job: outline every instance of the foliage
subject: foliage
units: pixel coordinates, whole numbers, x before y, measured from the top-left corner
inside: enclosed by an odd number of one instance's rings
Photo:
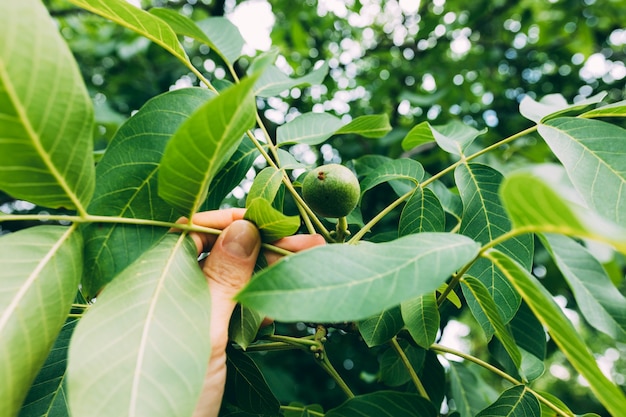
[[[626,409],[626,394],[600,369],[587,334],[582,335],[555,300],[547,283],[533,275],[538,256],[550,257],[568,287],[583,319],[610,344],[626,343],[626,300],[613,282],[623,283],[623,272],[613,272],[626,252],[626,104],[614,91],[579,98],[572,104],[555,91],[538,101],[533,93],[521,98],[518,112],[528,120],[493,125],[463,116],[462,121],[414,122],[421,114],[391,100],[400,97],[415,109],[446,97],[463,105],[486,95],[490,79],[483,86],[416,93],[409,88],[415,80],[393,85],[401,91],[379,93],[390,73],[408,69],[399,64],[373,75],[364,69],[352,78],[355,82],[371,82],[370,94],[381,102],[361,103],[360,111],[350,116],[296,97],[348,72],[331,58],[289,76],[283,70],[286,49],[300,54],[305,42],[298,28],[267,52],[245,56],[243,36],[229,20],[219,16],[190,19],[172,9],[152,8],[149,12],[119,0],[70,0],[88,14],[80,21],[68,18],[64,25],[79,27],[81,24],[106,39],[118,32],[118,24],[132,31],[122,31],[130,45],[144,51],[146,38],[156,48],[149,62],[164,62],[177,75],[189,72],[201,85],[165,91],[158,82],[144,88],[140,99],[121,94],[104,110],[92,99],[80,72],[93,70],[78,41],[65,41],[40,0],[0,4],[0,190],[11,197],[6,200],[31,204],[42,212],[0,214],[1,225],[18,225],[0,238],[0,415],[100,415],[190,416],[197,401],[210,352],[210,297],[189,233],[219,231],[180,223],[181,234],[167,233],[179,217],[233,203],[247,207],[246,218],[258,226],[268,250],[279,250],[271,242],[296,233],[321,233],[329,243],[297,254],[264,268],[263,258],[254,279],[236,298],[240,303],[230,329],[229,376],[220,415],[283,416],[574,416],[566,399],[541,386],[550,351],[563,355],[587,384],[598,405],[576,412],[598,412],[618,416]],[[313,156],[342,143],[343,162],[359,176],[360,203],[352,213],[335,221],[316,216],[301,197],[301,173],[313,165],[302,156],[303,148]],[[451,318],[465,314],[473,317],[481,345],[470,353],[442,343]],[[273,122],[259,109],[292,96],[301,107],[283,120]],[[297,388],[329,380],[345,396],[303,395]],[[209,51],[228,77],[211,77],[198,69]],[[393,56],[382,39],[362,62],[370,70],[384,53]],[[278,370],[281,365],[308,370],[293,384]],[[358,374],[337,371],[336,358],[350,358]],[[542,141],[542,158],[535,158],[523,143]],[[334,41],[325,21],[311,37]],[[593,249],[602,244],[615,260],[603,263]],[[459,21],[490,14],[458,11]],[[244,197],[236,199],[242,180],[249,182]],[[277,320],[271,327],[259,328],[264,316]],[[103,47],[95,53],[107,57],[115,46]],[[510,167],[501,149],[513,149]],[[509,55],[501,44],[488,53]],[[539,27],[550,29],[543,18],[537,18]],[[333,24],[346,32],[344,19]],[[542,15],[532,7],[518,11]],[[271,351],[290,351],[279,359]]]

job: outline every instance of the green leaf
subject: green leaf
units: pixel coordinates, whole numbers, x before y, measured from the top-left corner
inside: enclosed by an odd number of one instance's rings
[[[93,107],[72,54],[53,21],[42,4],[35,0],[25,0],[16,3],[4,2],[0,5],[0,105],[0,118],[2,125],[0,132],[0,189],[17,199],[23,199],[44,207],[76,209],[83,213],[92,194],[94,186],[94,166],[92,137],[94,126]]]
[[[401,314],[406,327],[414,341],[420,346],[426,349],[430,347],[435,341],[439,329],[440,321],[440,317],[435,293],[429,293],[401,303]]]
[[[393,160],[376,168],[367,175],[361,182],[361,196],[370,189],[385,182],[403,180],[403,183],[410,182],[412,188],[419,184],[425,173],[422,165],[418,162],[414,160],[406,158],[402,158]]]
[[[258,173],[255,178],[246,199],[246,206],[248,207],[254,199],[259,198],[272,202],[280,188],[284,174],[283,171],[270,166],[265,168]]]
[[[487,132],[486,128],[479,131],[478,130],[459,121],[453,121],[444,125],[431,128],[432,134],[439,147],[450,154],[462,156],[467,149],[473,142],[475,138]]]
[[[394,241],[377,244],[364,242],[357,245],[333,244],[313,248],[285,258],[259,273],[235,298],[242,303],[278,320],[287,321],[339,322],[362,319],[397,305],[403,301],[434,291],[454,272],[475,257],[479,246],[467,237],[449,234],[421,233],[400,238]],[[362,301],[353,303],[344,303],[345,299]]]
[[[626,100],[625,100],[610,104],[588,111],[582,114],[581,117],[591,118],[592,117],[626,117]]]
[[[77,323],[77,319],[71,318],[66,321],[57,338],[45,362],[34,381],[23,404],[19,414],[20,417],[44,417],[48,416],[55,417],[69,417],[69,405],[67,401],[67,395],[64,382],[66,373],[67,355],[70,339],[74,329]]]
[[[542,238],[542,242],[553,258],[557,266],[570,287],[580,310],[587,321],[595,328],[607,334],[617,341],[626,341],[626,299],[612,283],[605,270],[595,257],[583,247],[567,237],[554,234],[544,234]]]
[[[572,202],[566,201],[562,198],[549,186],[534,175],[529,173],[515,173],[510,175],[504,180],[500,189],[500,194],[505,207],[515,227],[524,230],[530,230],[534,232],[546,232],[563,234],[572,236],[585,237],[603,242],[613,246],[621,252],[626,254],[626,232],[624,228],[600,218],[592,212]]]
[[[547,329],[553,341],[565,355],[573,366],[588,382],[591,389],[600,402],[605,406],[610,413],[618,416],[626,407],[626,395],[603,374],[589,350],[572,325],[552,298],[551,294],[527,271],[517,263],[504,254],[496,250],[491,250],[485,254],[507,277],[526,302],[535,315]]]
[[[277,144],[281,145],[299,143],[313,145],[322,143],[334,134],[344,123],[337,117],[327,113],[310,113],[303,114],[288,122],[278,127],[276,132]]]
[[[253,143],[248,140],[243,140],[233,155],[211,182],[207,198],[201,207],[200,211],[213,210],[218,209],[224,199],[235,187],[239,185],[252,166],[255,160],[260,153]]]
[[[355,134],[369,138],[379,138],[383,137],[392,130],[391,126],[389,122],[389,117],[385,114],[380,115],[366,115],[358,117],[354,119],[339,129],[334,133],[335,135],[344,134]]]
[[[70,345],[67,380],[72,415],[107,416],[149,415],[154,416],[189,416],[193,412],[203,383],[211,348],[209,335],[211,299],[205,277],[198,266],[195,245],[191,239],[182,235],[167,234],[158,245],[146,252],[105,288],[78,324]]]
[[[255,95],[263,98],[275,96],[286,90],[303,85],[317,85],[322,83],[328,72],[329,66],[325,61],[319,68],[313,70],[306,75],[298,78],[291,78],[278,68],[272,65],[267,68],[257,82],[254,89]]]
[[[382,353],[379,357],[380,369],[380,380],[385,384],[391,387],[395,387],[400,386],[410,381],[411,377],[407,369],[405,364],[401,359],[395,349],[389,348]],[[398,343],[411,364],[411,367],[417,372],[422,368],[425,357],[425,350],[413,346],[401,339]]]
[[[263,241],[266,242],[272,242],[287,236],[293,235],[297,231],[300,226],[300,217],[296,215],[294,216],[287,216],[272,207],[270,202],[261,198],[255,198],[248,206],[244,218],[254,223],[259,230]]]
[[[426,399],[416,394],[405,393],[389,391],[379,391],[373,393],[357,396],[348,400],[338,407],[328,411],[324,417],[362,417],[366,416],[387,417],[435,417],[437,413],[433,405]]]
[[[39,226],[26,229],[0,237],[0,322],[0,387],[0,415],[12,416],[17,414],[40,368],[44,363],[65,321],[77,291],[82,269],[82,236],[76,232],[76,227]]]
[[[184,63],[190,66],[189,60],[182,46],[178,40],[176,34],[167,23],[155,16],[135,6],[124,0],[68,0],[73,4],[84,9],[101,16],[129,29],[145,37],[163,48]]]
[[[256,104],[251,90],[256,78],[251,77],[228,89],[198,109],[179,127],[166,146],[158,176],[159,196],[166,200],[182,214],[188,217],[196,212],[206,197],[209,184],[225,163],[235,152],[245,132],[255,124]]]
[[[229,401],[243,410],[257,414],[270,415],[274,416],[278,415],[280,404],[271,391],[264,377],[252,359],[244,353],[235,349],[229,349],[227,356],[227,375],[225,400]]]
[[[484,313],[488,322],[493,328],[496,336],[500,340],[516,367],[519,368],[521,363],[521,355],[512,336],[505,326],[498,312],[497,306],[487,289],[478,279],[467,275],[462,278],[461,283],[464,284],[464,289],[467,288],[472,295],[474,299]],[[484,323],[480,323],[482,328],[486,327]]]
[[[450,366],[448,375],[450,381],[451,397],[454,401],[455,406],[461,417],[474,417],[483,409],[493,402],[497,398],[497,393],[471,368],[462,363],[450,362]]]
[[[623,139],[626,135],[626,130],[615,125],[601,121],[576,118],[557,118],[539,125],[538,131],[565,168],[573,184],[585,201],[587,205],[609,220],[626,228],[626,193],[622,192],[626,185],[626,143]]]
[[[232,65],[241,55],[244,41],[237,27],[227,19],[222,17],[212,17],[201,21],[197,23],[175,10],[155,7],[148,11],[167,23],[177,34],[186,36],[194,39],[208,46],[216,52],[227,64]]]
[[[409,234],[427,232],[445,232],[445,214],[440,202],[434,192],[427,188],[417,187],[412,195],[405,205],[401,213],[398,229],[399,236],[404,236]]]
[[[403,327],[403,323],[399,307],[396,306],[381,312],[358,322],[358,329],[363,339],[369,347],[377,346],[387,342],[396,335]]]
[[[422,122],[412,128],[401,142],[402,148],[406,151],[410,150],[419,146],[434,142],[435,140],[434,136],[433,136],[430,124],[427,122]]]
[[[284,409],[284,417],[318,417],[324,415],[323,409],[320,405],[316,404],[310,405],[306,405],[296,402],[291,402],[288,407]]]
[[[537,393],[549,401],[558,408],[562,411],[569,417],[574,417],[574,413],[564,404],[562,400],[555,396],[555,395],[548,392],[541,391],[537,391]],[[540,403],[541,411],[541,417],[561,417],[563,414],[557,414],[557,412],[551,408],[546,405],[546,404],[542,402]],[[597,415],[590,413],[586,413],[581,417],[593,417]]]
[[[96,189],[88,210],[90,214],[167,221],[175,221],[178,217],[169,204],[157,195],[157,173],[164,150],[169,140],[179,126],[199,107],[215,95],[208,90],[199,88],[177,90],[160,95],[150,100],[117,131],[100,163],[96,167]],[[168,228],[116,223],[90,223],[83,228],[85,239],[85,272],[82,282],[82,289],[88,299],[94,297],[100,289],[168,232]]]
[[[572,105],[568,104],[565,98],[560,94],[550,94],[545,96],[538,102],[527,95],[521,100],[519,108],[521,115],[530,120],[538,124],[557,117],[567,113],[579,111],[591,105],[601,102],[606,96],[607,92],[602,92]]]
[[[511,230],[511,223],[501,202],[498,192],[503,176],[497,170],[485,165],[473,163],[458,166],[455,172],[455,179],[463,202],[464,210],[460,230],[461,234],[468,236],[484,245]],[[502,320],[506,323],[515,315],[520,303],[520,298],[511,285],[499,271],[485,259],[480,259],[466,272],[482,282],[495,302]],[[511,238],[496,246],[529,269],[532,265],[533,247],[533,240],[532,235],[524,235]],[[481,325],[489,339],[493,333],[493,329],[483,311],[472,293],[465,292],[468,299],[468,304],[474,316]]]
[[[241,306],[239,303],[235,308],[229,324],[229,339],[238,344],[244,350],[254,341],[259,330],[259,328],[265,317],[261,314],[251,309]]]
[[[523,385],[518,385],[504,391],[500,396],[497,401],[479,413],[476,417],[541,417],[541,410],[539,402],[535,396]]]

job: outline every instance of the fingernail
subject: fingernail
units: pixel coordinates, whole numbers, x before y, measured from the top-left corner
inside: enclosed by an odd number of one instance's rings
[[[258,243],[259,235],[255,226],[250,222],[243,220],[238,220],[229,225],[225,231],[225,235],[223,238],[222,245],[226,252],[236,257],[243,258],[248,258],[254,251]]]

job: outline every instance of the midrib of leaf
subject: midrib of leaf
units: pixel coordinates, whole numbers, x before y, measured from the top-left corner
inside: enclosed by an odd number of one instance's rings
[[[468,172],[473,182],[476,186],[476,190],[475,194],[479,195],[479,199],[482,208],[481,212],[484,213],[485,222],[487,226],[486,229],[489,237],[489,241],[493,241],[494,238],[492,232],[492,224],[489,219],[486,201],[481,191],[482,190],[480,186],[478,186],[479,183],[474,175],[474,171],[470,168],[469,164],[465,164]]]
[[[18,291],[16,295],[9,304],[8,308],[5,309],[4,314],[0,318],[0,334],[2,334],[3,329],[13,315],[20,302],[39,277],[41,272],[66,241],[76,229],[78,226],[75,222],[50,249],[46,255],[42,258],[33,271],[28,277]]]
[[[82,216],[86,215],[86,211],[78,197],[67,183],[64,178],[52,162],[48,154],[43,147],[39,136],[34,129],[26,115],[26,111],[21,102],[11,82],[8,73],[6,72],[3,60],[0,60],[0,77],[4,82],[5,90],[13,105],[37,152],[44,162],[49,171],[74,204],[79,214]]]
[[[164,281],[167,276],[170,269],[176,253],[186,238],[187,233],[182,233],[170,252],[170,255],[159,277],[155,290],[151,299],[150,304],[146,318],[147,325],[144,326],[141,337],[138,352],[138,356],[130,392],[129,416],[137,416],[137,401],[139,397],[138,393],[140,381],[141,369],[143,365],[145,353],[150,331],[154,322],[154,317],[156,306],[160,298],[159,298],[164,286]]]

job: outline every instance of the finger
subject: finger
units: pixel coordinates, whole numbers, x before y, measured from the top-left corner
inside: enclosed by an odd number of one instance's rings
[[[298,252],[317,246],[324,245],[326,242],[322,236],[318,234],[313,235],[307,234],[301,234],[299,235],[295,235],[283,238],[273,243],[274,245],[293,252]],[[269,250],[264,252],[264,253],[269,265],[280,259],[282,256]]]
[[[235,221],[243,219],[245,213],[245,209],[239,208],[231,208],[229,209],[225,209],[208,211],[196,213],[192,217],[192,223],[199,226],[223,230]],[[217,239],[217,236],[211,234],[194,232],[190,234],[196,245],[198,254],[211,248]],[[183,217],[176,222],[178,223],[188,223],[188,219]]]

